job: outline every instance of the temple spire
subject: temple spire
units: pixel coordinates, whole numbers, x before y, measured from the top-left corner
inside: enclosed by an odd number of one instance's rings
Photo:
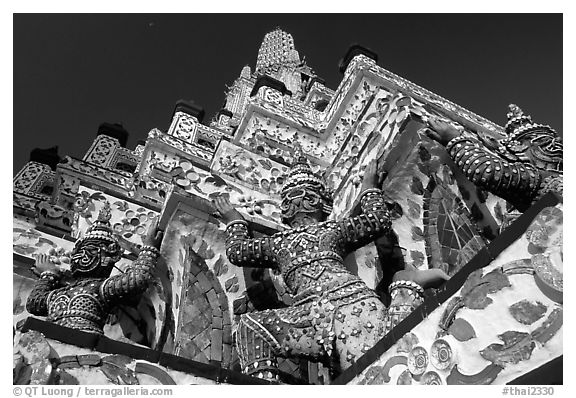
[[[295,48],[292,35],[284,31],[277,27],[273,31],[266,34],[258,52],[256,67],[256,71],[263,74],[272,69],[285,65],[296,66],[300,61],[299,55]]]

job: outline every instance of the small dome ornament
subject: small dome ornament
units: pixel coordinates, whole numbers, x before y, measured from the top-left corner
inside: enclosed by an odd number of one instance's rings
[[[448,369],[452,365],[453,361],[453,355],[452,350],[449,343],[442,339],[438,339],[432,344],[430,356],[431,362],[434,367],[439,370],[443,370]]]
[[[429,371],[425,373],[424,373],[421,379],[421,384],[428,385],[443,385],[442,380],[438,373],[437,373],[433,371]]]
[[[428,365],[429,360],[427,351],[421,346],[418,346],[413,348],[409,354],[408,359],[408,368],[411,373],[416,376],[421,375],[425,372]]]

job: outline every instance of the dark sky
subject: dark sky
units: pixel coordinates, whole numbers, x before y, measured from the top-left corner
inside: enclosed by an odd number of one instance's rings
[[[60,154],[82,158],[102,122],[121,123],[130,133],[127,148],[132,148],[154,127],[165,129],[169,126],[174,104],[179,99],[192,99],[206,110],[205,123],[222,107],[226,83],[230,86],[245,64],[254,67],[259,46],[265,34],[278,26],[292,34],[298,51],[331,88],[335,90],[341,79],[337,64],[351,44],[357,43],[376,51],[379,65],[502,125],[506,122],[507,103],[517,103],[538,122],[548,124],[562,133],[562,14],[284,14],[163,14],[155,15],[133,14],[14,14],[14,174],[25,164],[32,149],[58,145]]]

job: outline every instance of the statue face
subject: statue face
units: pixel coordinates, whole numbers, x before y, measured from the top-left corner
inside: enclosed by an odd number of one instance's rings
[[[534,130],[519,134],[513,138],[502,139],[503,149],[514,157],[523,162],[531,164],[540,169],[551,171],[562,172],[563,168],[563,146],[562,139],[550,132],[545,130]]]
[[[288,224],[297,216],[304,216],[315,219],[318,222],[324,220],[326,215],[324,211],[325,205],[325,200],[319,192],[311,189],[299,188],[295,188],[286,193],[281,204],[282,217],[284,222]]]
[[[71,258],[71,270],[73,274],[78,275],[94,277],[106,277],[110,275],[113,265],[120,259],[120,246],[116,243],[107,244],[102,242],[87,241],[74,248]]]

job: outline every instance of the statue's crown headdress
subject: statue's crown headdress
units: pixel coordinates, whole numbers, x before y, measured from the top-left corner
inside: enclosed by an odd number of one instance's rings
[[[78,245],[86,241],[101,241],[104,243],[118,243],[118,240],[112,229],[110,224],[111,214],[111,208],[109,203],[107,200],[103,207],[99,212],[98,216],[94,223],[88,227],[84,235],[75,243]]]
[[[309,189],[324,194],[326,191],[326,187],[322,179],[315,174],[312,170],[307,159],[302,150],[299,148],[295,150],[293,163],[286,180],[280,192],[282,199],[286,196],[287,193],[297,188]]]
[[[559,138],[557,132],[549,126],[533,122],[530,115],[525,114],[521,108],[514,104],[509,104],[509,111],[506,116],[508,120],[505,126],[505,129],[508,136],[513,139],[528,132],[541,131],[545,134],[555,136]]]

